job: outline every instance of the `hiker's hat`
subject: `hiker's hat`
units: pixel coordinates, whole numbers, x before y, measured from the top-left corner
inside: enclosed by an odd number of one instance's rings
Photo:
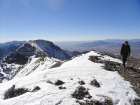
[[[128,44],[128,41],[125,41],[126,44]]]

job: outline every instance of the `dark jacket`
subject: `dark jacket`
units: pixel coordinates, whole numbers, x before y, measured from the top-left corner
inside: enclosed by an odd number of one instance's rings
[[[121,55],[124,54],[130,55],[131,51],[130,46],[128,45],[122,44],[122,45],[120,53]]]

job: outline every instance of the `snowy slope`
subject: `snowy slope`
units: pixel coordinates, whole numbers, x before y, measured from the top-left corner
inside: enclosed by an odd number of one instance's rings
[[[84,87],[87,88],[92,98],[100,101],[104,101],[105,97],[107,96],[112,98],[113,102],[114,105],[126,105],[124,104],[130,105],[130,101],[138,97],[132,88],[132,87],[129,82],[124,80],[117,72],[108,71],[104,69],[103,68],[104,64],[96,63],[94,63],[89,60],[89,56],[99,56],[101,55],[93,51],[90,52],[74,58],[64,63],[59,67],[50,69],[46,68],[42,71],[39,71],[35,73],[31,73],[30,75],[24,77],[18,78],[16,78],[10,81],[6,82],[0,84],[0,105],[80,105],[75,101],[78,99],[72,98],[73,91],[74,93],[76,89],[80,84],[78,82],[82,79],[85,83]],[[22,87],[30,89],[32,89],[36,86],[38,86],[42,89],[36,92],[28,92],[22,95],[12,98],[4,100],[4,92],[13,85],[14,84],[16,88],[20,88]],[[52,81],[53,83],[59,79],[65,82],[62,86],[67,88],[61,90],[56,86],[52,84],[45,82],[48,80]],[[94,79],[95,79],[100,83],[101,87],[97,88],[90,85],[90,82]],[[104,59],[112,61],[121,62],[117,59],[115,59],[104,55]],[[28,66],[26,67],[30,69],[30,65],[26,65]],[[40,64],[40,69],[45,67],[43,67]],[[43,62],[46,63],[48,62]]]
[[[22,65],[15,64],[11,63],[13,64],[7,64],[6,62],[2,62],[1,60],[0,65],[0,83],[6,81],[7,81],[13,78],[13,77]]]
[[[58,63],[62,63],[65,62],[54,58],[47,57],[43,58],[40,57],[36,58],[33,56],[32,56],[27,63],[27,65],[26,63],[22,69],[20,69],[20,70],[14,77],[14,78],[21,77],[28,75],[32,73],[34,73],[45,70],[45,69],[49,69],[50,68],[54,65]]]

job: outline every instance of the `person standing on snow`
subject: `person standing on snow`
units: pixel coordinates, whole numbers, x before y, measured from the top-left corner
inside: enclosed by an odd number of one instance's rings
[[[131,52],[130,45],[129,46],[128,41],[125,41],[124,45],[123,43],[122,45],[120,53],[122,57],[123,63],[124,68],[125,66],[125,65],[128,55],[129,57]]]

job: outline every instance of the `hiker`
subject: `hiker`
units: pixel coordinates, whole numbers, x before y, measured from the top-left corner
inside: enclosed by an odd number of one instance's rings
[[[130,47],[128,43],[128,41],[125,41],[124,45],[123,43],[122,45],[120,53],[122,57],[123,63],[124,68],[125,68],[125,64],[128,56],[130,56],[131,51]]]

